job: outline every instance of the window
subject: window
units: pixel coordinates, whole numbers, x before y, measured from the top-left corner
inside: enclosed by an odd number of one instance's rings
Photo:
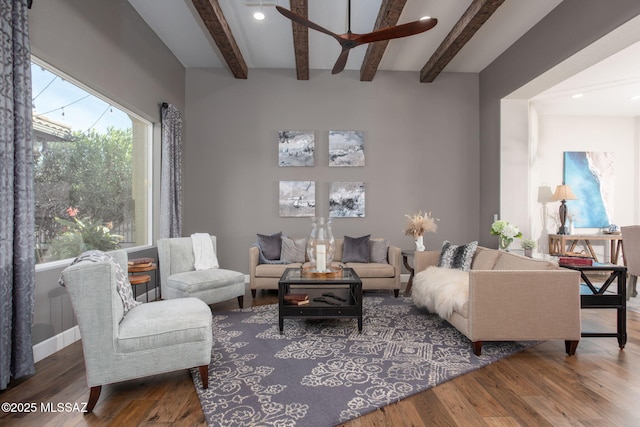
[[[36,262],[41,263],[74,257],[86,250],[94,249],[107,250],[150,244],[151,229],[150,208],[151,197],[150,150],[151,124],[118,106],[112,101],[96,93],[34,58],[32,64],[34,163]]]

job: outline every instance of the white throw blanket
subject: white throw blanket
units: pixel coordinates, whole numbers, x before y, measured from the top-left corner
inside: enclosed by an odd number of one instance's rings
[[[416,274],[413,281],[412,296],[415,304],[419,307],[426,307],[429,312],[436,313],[441,317],[445,319],[449,318],[454,310],[461,314],[465,303],[469,300],[469,272],[453,269],[444,268],[432,266]]]
[[[219,264],[213,246],[210,235],[206,233],[193,233],[191,237],[194,255],[194,266],[195,270],[199,270],[219,268]]]

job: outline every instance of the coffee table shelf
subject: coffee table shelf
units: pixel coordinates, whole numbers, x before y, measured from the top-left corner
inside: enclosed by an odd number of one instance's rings
[[[283,334],[284,324],[284,319],[317,319],[354,318],[358,319],[358,330],[362,332],[362,281],[352,268],[345,268],[340,275],[333,277],[305,277],[300,268],[290,268],[285,270],[279,282],[278,294],[279,330]],[[285,303],[284,296],[290,293],[305,293],[309,295],[309,304],[295,305]]]

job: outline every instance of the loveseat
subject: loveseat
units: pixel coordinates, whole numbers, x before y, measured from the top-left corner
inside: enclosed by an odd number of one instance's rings
[[[398,297],[400,286],[401,260],[401,249],[391,245],[387,246],[386,260],[375,260],[383,262],[370,262],[366,263],[358,262],[342,262],[343,256],[344,239],[335,239],[336,248],[332,265],[335,268],[343,267],[352,268],[362,280],[363,290],[393,290],[395,297]],[[283,263],[260,263],[260,248],[254,245],[249,248],[250,293],[255,297],[257,289],[278,289],[278,282],[286,268],[299,268],[303,266],[303,262]],[[309,261],[305,254],[305,262]],[[370,239],[381,241],[385,239]]]
[[[557,263],[545,260],[528,258],[515,254],[477,246],[467,275],[469,284],[457,287],[456,295],[448,295],[450,299],[458,298],[458,303],[450,307],[450,314],[445,312],[441,316],[472,341],[474,353],[479,356],[484,341],[496,341],[565,340],[565,350],[570,355],[574,354],[581,336],[580,315],[580,272],[559,267]],[[438,294],[429,296],[427,290],[435,281],[462,273],[458,270],[449,271],[438,267],[441,251],[415,252],[414,264],[413,299],[417,306],[438,305],[438,301],[429,301],[431,297],[440,298]],[[452,290],[449,285],[442,289]]]

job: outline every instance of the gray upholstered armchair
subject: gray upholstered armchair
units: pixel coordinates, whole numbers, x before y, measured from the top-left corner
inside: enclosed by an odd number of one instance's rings
[[[192,241],[189,237],[159,239],[157,243],[160,273],[161,293],[163,299],[181,298],[190,296],[198,298],[208,304],[212,304],[228,300],[236,297],[241,309],[243,306],[243,299],[245,292],[245,286],[244,273],[218,268],[202,270],[196,270],[194,266],[195,258]],[[210,236],[213,244],[213,250],[217,255],[216,236]]]
[[[627,300],[637,296],[637,279],[640,274],[640,225],[629,226],[621,227],[621,231],[623,243],[623,251],[624,263],[627,268],[628,275],[626,295]]]
[[[61,276],[68,291],[80,330],[85,362],[87,383],[90,388],[90,395],[87,407],[88,412],[92,411],[99,398],[102,385],[198,366],[204,388],[208,388],[208,367],[211,358],[212,344],[212,321],[210,308],[200,300],[194,298],[146,303],[134,307],[125,314],[123,300],[117,290],[117,267],[113,262],[105,261],[99,262],[83,261],[65,268]],[[124,250],[109,252],[125,273],[127,270],[127,255]]]

